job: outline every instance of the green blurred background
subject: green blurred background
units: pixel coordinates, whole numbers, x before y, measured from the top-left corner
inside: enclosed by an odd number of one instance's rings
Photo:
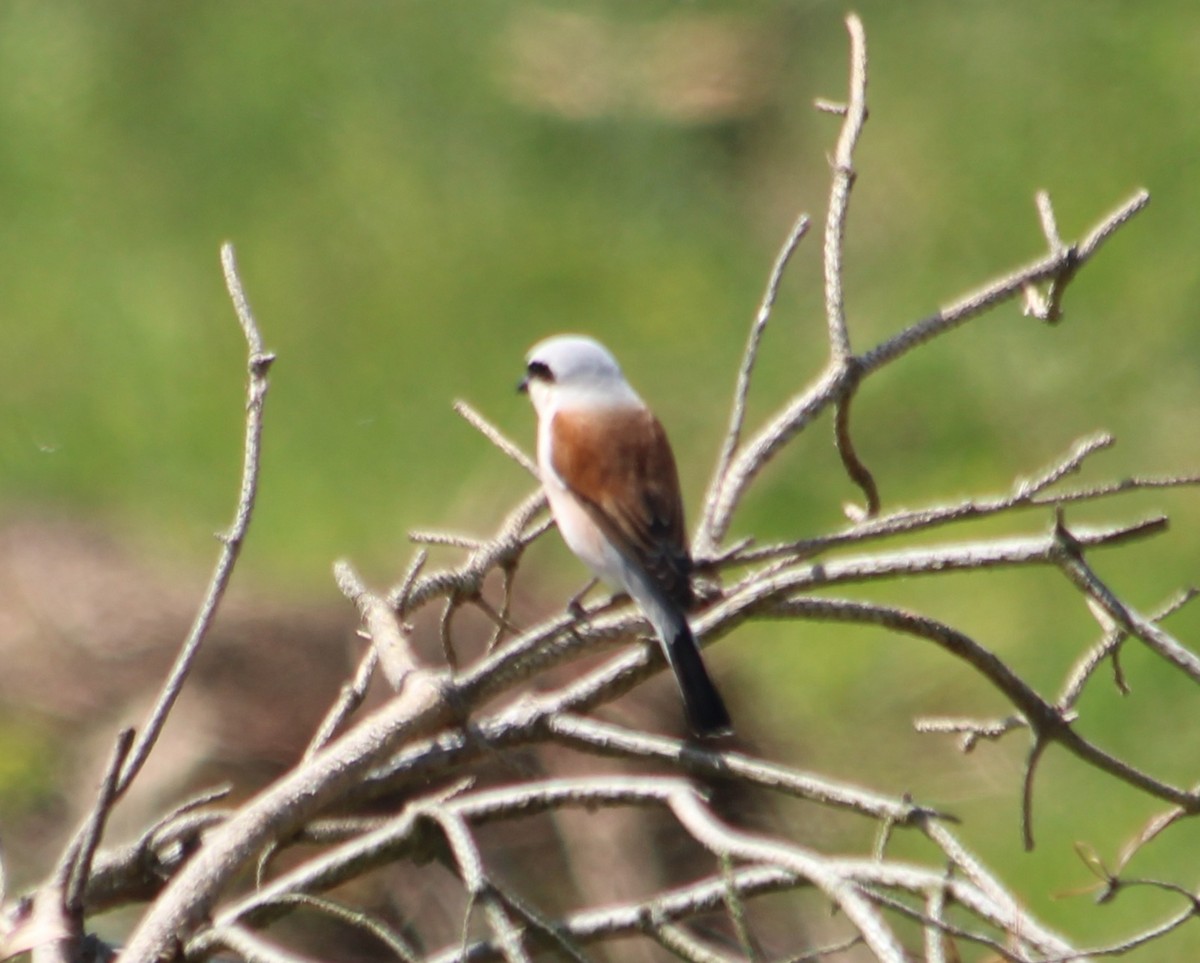
[[[737,358],[774,253],[800,209],[817,222],[786,280],[754,388],[752,422],[813,376],[824,352],[818,251],[837,119],[812,111],[813,98],[845,96],[845,8],[834,3],[182,2],[166,4],[6,0],[0,21],[0,511],[67,514],[115,531],[146,555],[195,565],[199,581],[231,512],[240,460],[244,350],[220,279],[218,244],[234,241],[250,298],[278,362],[271,375],[261,497],[239,577],[283,597],[336,599],[328,566],[348,555],[379,585],[404,571],[413,527],[485,532],[531,483],[450,410],[466,398],[522,443],[532,446],[532,415],[513,391],[527,346],[552,331],[584,330],[609,343],[672,431],[693,516],[724,427]],[[1154,201],[1075,282],[1062,326],[1047,329],[1007,306],[907,358],[870,381],[856,407],[858,443],[890,507],[1003,489],[1094,429],[1111,429],[1121,444],[1090,466],[1088,478],[1200,466],[1200,331],[1192,308],[1200,291],[1200,7],[1193,2],[859,3],[871,54],[870,121],[860,148],[847,247],[847,300],[855,346],[862,349],[1044,249],[1032,195],[1047,188],[1069,240],[1142,185]],[[1004,704],[970,673],[922,644],[828,626],[749,627],[711,654],[747,724],[789,761],[945,806],[965,817],[964,834],[1042,914],[1087,945],[1118,938],[1177,907],[1165,894],[1129,893],[1107,908],[1054,896],[1090,881],[1071,844],[1089,839],[1107,858],[1157,806],[1051,751],[1038,781],[1035,854],[1017,851],[1022,736],[961,758],[950,744],[911,733],[916,714],[1004,712]],[[917,582],[870,592],[950,619],[992,646],[1049,695],[1097,629],[1059,576],[1040,572]],[[1197,780],[1196,688],[1131,646],[1125,661],[1135,692],[1123,700],[1100,686],[1084,701],[1085,731],[1167,779]],[[732,533],[799,538],[841,525],[841,503],[854,498],[820,422],[762,477]],[[1174,518],[1169,536],[1096,559],[1103,574],[1146,609],[1197,576],[1197,494],[1162,492],[1072,516],[1126,520],[1160,509]],[[1194,886],[1198,832],[1185,825],[1134,867]],[[549,540],[529,557],[549,605],[580,583],[580,573]],[[1191,961],[1200,951],[1196,925],[1136,958]],[[1170,627],[1194,640],[1200,619],[1184,613]],[[1026,515],[1003,530],[1040,530],[1049,520]]]

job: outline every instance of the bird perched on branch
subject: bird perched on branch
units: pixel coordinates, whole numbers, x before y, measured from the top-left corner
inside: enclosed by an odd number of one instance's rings
[[[529,353],[520,391],[528,392],[539,419],[537,449],[538,467],[553,516],[568,547],[599,577],[628,594],[640,607],[654,629],[677,682],[692,730],[703,738],[731,733],[730,715],[705,666],[685,614],[692,607],[691,560],[686,541],[682,500],[675,459],[661,424],[624,377],[613,355],[594,339],[576,335],[560,335],[540,342]]]

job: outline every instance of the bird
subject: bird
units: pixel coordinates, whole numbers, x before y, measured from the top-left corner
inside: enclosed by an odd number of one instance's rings
[[[519,390],[529,395],[537,416],[537,467],[553,518],[567,546],[597,577],[633,598],[652,626],[677,683],[691,730],[701,738],[732,734],[729,712],[705,665],[686,615],[695,602],[690,577],[693,565],[685,534],[683,505],[676,461],[662,424],[628,382],[614,356],[594,338],[566,333],[542,340],[528,352]]]

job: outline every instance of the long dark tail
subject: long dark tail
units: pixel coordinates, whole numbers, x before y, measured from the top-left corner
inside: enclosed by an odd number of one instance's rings
[[[700,650],[685,618],[681,614],[660,634],[666,656],[675,676],[691,728],[698,737],[707,738],[730,734],[733,730],[729,714],[722,698],[711,678],[702,659]]]

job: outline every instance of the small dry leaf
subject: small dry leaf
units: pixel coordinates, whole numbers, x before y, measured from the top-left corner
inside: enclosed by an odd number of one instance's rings
[[[1074,844],[1074,849],[1084,864],[1098,879],[1107,882],[1113,878],[1099,855],[1091,844],[1077,840]]]

